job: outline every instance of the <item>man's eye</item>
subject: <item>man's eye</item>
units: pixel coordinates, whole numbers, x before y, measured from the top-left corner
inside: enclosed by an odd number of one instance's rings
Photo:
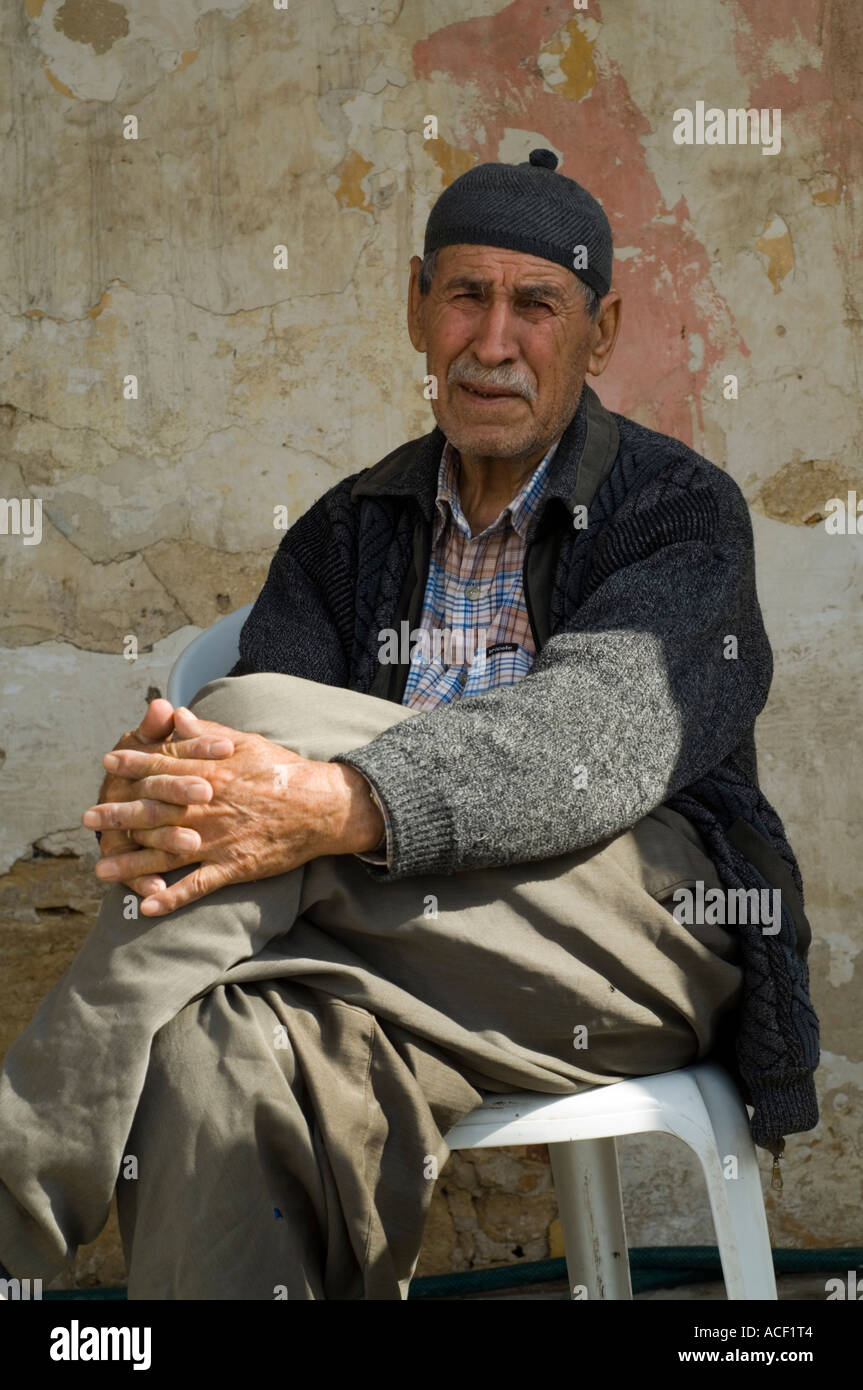
[[[530,308],[535,308],[540,307],[550,309],[550,305],[546,301],[542,301],[537,299],[531,299],[523,301],[525,307]],[[459,293],[455,298],[478,298],[478,292],[474,291],[465,291]]]

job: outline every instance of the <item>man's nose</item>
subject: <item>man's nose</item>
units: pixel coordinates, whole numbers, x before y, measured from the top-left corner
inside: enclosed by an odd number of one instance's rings
[[[471,346],[476,357],[484,366],[492,366],[504,360],[515,360],[519,355],[519,348],[516,317],[506,300],[495,300],[484,307],[476,324]]]

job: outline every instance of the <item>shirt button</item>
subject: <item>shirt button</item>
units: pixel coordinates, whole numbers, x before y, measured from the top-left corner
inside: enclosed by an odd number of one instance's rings
[[[482,585],[473,582],[466,585],[464,591],[466,597],[472,600],[476,599],[482,594]]]

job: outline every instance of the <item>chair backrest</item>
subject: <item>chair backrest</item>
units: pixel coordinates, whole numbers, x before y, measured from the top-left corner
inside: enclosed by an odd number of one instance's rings
[[[239,633],[254,604],[250,603],[217,621],[191,641],[183,650],[175,661],[168,678],[167,697],[174,707],[188,706],[198,691],[211,680],[227,674],[239,658]]]

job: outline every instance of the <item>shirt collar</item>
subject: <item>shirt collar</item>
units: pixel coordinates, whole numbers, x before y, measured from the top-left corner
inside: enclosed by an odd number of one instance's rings
[[[562,503],[569,515],[574,515],[576,506],[590,501],[613,470],[618,455],[620,436],[616,415],[604,407],[595,393],[585,380],[575,413],[563,433],[551,465],[540,513],[532,519],[531,529],[537,533],[552,502]],[[349,493],[352,504],[364,497],[379,499],[394,498],[398,502],[412,501],[431,529],[436,513],[435,503],[440,457],[447,437],[436,424],[427,434],[399,445],[374,465],[364,469],[357,475]]]
[[[495,533],[511,525],[523,540],[527,539],[529,522],[537,511],[549,471],[550,464],[562,436],[554,442],[526,480],[517,495],[502,508],[497,518],[485,530]],[[471,534],[470,528],[461,506],[459,491],[459,481],[461,458],[457,448],[447,439],[442,451],[439,465],[434,526],[434,540],[438,538],[449,517],[468,538]]]

